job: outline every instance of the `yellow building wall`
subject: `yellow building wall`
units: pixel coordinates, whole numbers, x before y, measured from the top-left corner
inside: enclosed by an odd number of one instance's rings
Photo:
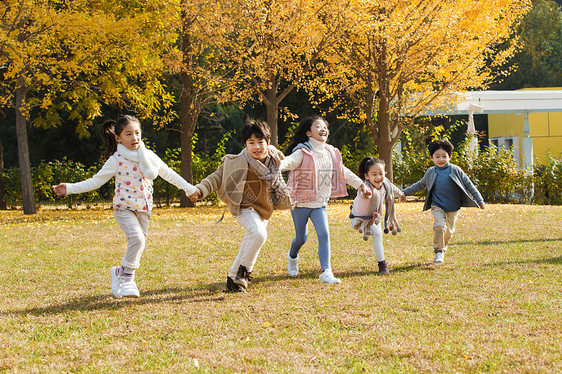
[[[530,136],[533,140],[533,153],[536,158],[542,161],[548,151],[556,155],[562,152],[562,113],[530,113],[529,118]],[[523,160],[522,149],[522,145],[524,118],[524,114],[488,114],[488,132],[490,138],[517,136],[519,141],[520,159]]]

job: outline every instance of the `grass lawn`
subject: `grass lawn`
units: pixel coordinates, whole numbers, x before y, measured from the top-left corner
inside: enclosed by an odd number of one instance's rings
[[[443,266],[433,266],[431,213],[421,211],[421,202],[396,205],[403,232],[397,236],[384,236],[386,258],[391,271],[390,276],[376,277],[377,265],[371,245],[349,227],[349,203],[335,203],[329,206],[333,271],[343,282],[338,285],[319,284],[317,241],[311,224],[309,240],[300,252],[300,275],[296,278],[288,278],[286,256],[294,232],[289,212],[276,212],[270,221],[268,240],[259,257],[248,294],[225,293],[225,279],[244,232],[230,214],[218,225],[222,207],[172,208],[153,210],[147,246],[136,277],[142,298],[118,300],[111,297],[109,268],[120,263],[126,241],[109,210],[67,211],[42,210],[35,216],[25,216],[19,211],[0,212],[0,372],[15,373],[105,372],[302,373],[374,373],[461,372],[562,373],[562,206],[488,205],[485,211],[463,208]]]

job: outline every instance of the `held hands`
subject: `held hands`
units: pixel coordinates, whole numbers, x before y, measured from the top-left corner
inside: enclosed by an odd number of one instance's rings
[[[197,191],[190,195],[188,195],[188,197],[194,204],[201,196],[201,192],[199,190],[195,190]]]
[[[402,202],[400,203],[406,202],[406,196],[403,192],[399,197],[399,202]]]
[[[479,208],[483,210],[485,209],[485,203],[483,202],[480,206],[479,204]]]
[[[57,185],[53,185],[52,187],[54,192],[57,196],[61,196],[66,195],[67,192],[65,183],[60,183]]]
[[[372,193],[371,189],[367,187],[363,182],[360,186],[360,189],[364,197],[368,199],[371,198],[372,194]]]

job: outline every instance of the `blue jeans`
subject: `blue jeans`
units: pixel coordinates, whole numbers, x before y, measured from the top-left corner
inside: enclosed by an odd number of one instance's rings
[[[327,269],[331,269],[330,262],[330,242],[328,222],[327,212],[325,207],[319,208],[302,208],[298,207],[291,210],[291,213],[295,229],[295,237],[291,243],[290,254],[290,258],[295,258],[298,256],[300,249],[305,243],[308,237],[308,219],[310,218],[315,228],[317,235],[319,245],[318,250],[318,254],[322,271]]]

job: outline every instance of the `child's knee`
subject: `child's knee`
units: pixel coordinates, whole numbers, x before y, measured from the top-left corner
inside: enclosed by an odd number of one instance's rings
[[[136,233],[130,236],[129,235],[128,242],[129,246],[133,246],[137,247],[144,248],[146,243],[146,238],[144,234],[140,233]]]
[[[267,239],[267,231],[264,230],[260,230],[255,233],[255,240],[261,242],[261,243],[265,243]]]
[[[330,237],[329,236],[329,232],[325,231],[327,232],[318,232],[317,234],[318,240],[320,243],[324,242],[329,241]]]
[[[443,224],[435,223],[433,226],[433,230],[436,232],[441,231],[445,231],[447,227],[447,226]]]

